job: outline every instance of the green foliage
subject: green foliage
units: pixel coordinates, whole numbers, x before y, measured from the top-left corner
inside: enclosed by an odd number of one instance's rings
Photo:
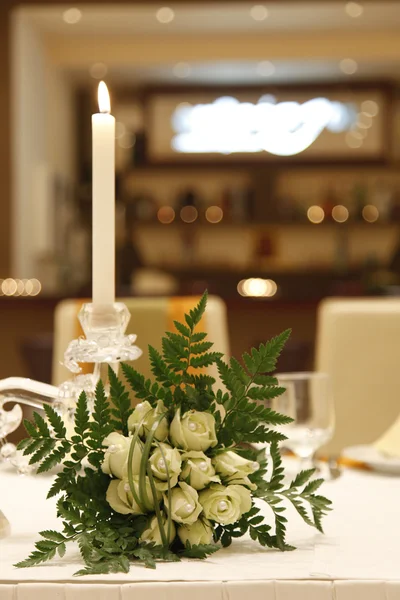
[[[179,551],[179,555],[186,558],[203,559],[212,554],[216,552],[220,547],[216,544],[209,544],[191,545],[188,541],[183,550]]]
[[[286,488],[284,484],[284,471],[278,445],[272,442],[270,449],[272,464],[272,471],[269,481],[266,476],[266,459],[260,461],[261,471],[254,476],[249,477],[259,486],[253,495],[264,500],[271,508],[275,516],[276,539],[277,547],[283,550],[288,549],[285,539],[286,529],[286,519],[282,514],[285,509],[282,504],[285,499],[291,503],[306,523],[322,532],[321,520],[331,509],[331,501],[322,496],[314,494],[323,483],[323,479],[311,479],[316,469],[302,470]]]
[[[114,418],[113,424],[116,429],[122,432],[123,436],[128,434],[127,422],[130,415],[133,411],[129,395],[121,381],[120,381],[110,365],[108,369],[108,374],[110,386],[110,398],[114,406],[111,410],[111,413]]]
[[[58,496],[57,511],[62,523],[62,532],[46,530],[40,533],[41,537],[30,556],[15,566],[24,567],[40,564],[58,555],[64,556],[67,542],[74,541],[78,543],[84,566],[76,575],[128,572],[131,561],[138,561],[153,569],[158,561],[179,561],[182,557],[202,559],[247,533],[262,546],[284,550],[294,549],[286,541],[285,503],[291,503],[306,523],[322,531],[321,519],[330,509],[330,501],[316,493],[322,483],[321,479],[312,480],[313,470],[304,471],[286,486],[278,443],[286,437],[274,428],[289,423],[291,419],[272,410],[267,403],[284,391],[271,373],[275,370],[277,360],[290,334],[289,330],[243,355],[241,363],[233,357],[227,364],[220,353],[212,351],[213,343],[206,340],[206,333],[195,331],[204,314],[208,297],[206,292],[197,305],[185,317],[185,323],[174,322],[176,331],[166,333],[162,340],[161,352],[149,346],[151,368],[155,381],[146,378],[129,365],[121,365],[129,390],[110,367],[108,372],[110,392],[108,397],[101,381],[97,384],[93,409],[90,413],[85,393],[81,393],[76,406],[74,435],[69,440],[61,416],[50,406],[45,407],[46,419],[35,413],[33,422],[24,421],[28,436],[18,446],[42,472],[62,464],[47,497]],[[218,444],[207,452],[210,457],[230,447],[252,461],[258,461],[259,469],[248,477],[256,487],[252,497],[265,501],[272,511],[274,523],[267,523],[255,505],[234,524],[225,526],[214,524],[215,544],[182,546],[178,538],[168,548],[166,532],[161,528],[162,546],[141,543],[141,536],[148,524],[148,516],[126,516],[115,513],[106,501],[106,493],[110,480],[101,470],[104,454],[103,440],[114,430],[128,436],[127,422],[132,413],[130,392],[153,407],[161,400],[166,410],[151,427],[145,442],[139,439],[139,429],[133,434],[129,457],[133,456],[134,444],[141,443],[142,453],[137,502],[146,504],[146,476],[155,495],[154,475],[148,463],[149,454],[156,443],[161,451],[163,447],[153,439],[155,430],[163,418],[171,420],[179,408],[182,414],[190,410],[207,411],[214,414]],[[247,444],[262,442],[270,444],[270,465],[264,452],[239,446],[244,440]],[[214,389],[215,379],[203,370],[216,364],[226,391]],[[160,526],[163,521],[162,509],[156,504],[155,515]],[[132,467],[128,467],[128,478],[133,495]]]
[[[283,393],[284,389],[278,386],[275,378],[265,374],[275,369],[277,360],[290,334],[289,329],[267,343],[259,345],[259,349],[252,348],[251,354],[243,353],[244,367],[234,357],[228,366],[221,358],[217,359],[218,370],[222,381],[228,390],[228,394],[217,396],[217,402],[223,406],[226,412],[222,426],[219,431],[218,438],[222,445],[227,446],[246,440],[247,443],[271,443],[283,440],[285,436],[276,431],[272,430],[269,426],[283,425],[289,423],[292,419],[277,413],[261,404],[269,401]]]
[[[225,526],[219,525],[216,526],[216,533],[217,539],[225,547],[229,546],[232,542],[233,538],[243,537],[249,531],[250,536],[254,541],[258,541],[259,545],[275,548],[277,547],[276,536],[270,535],[271,526],[265,523],[264,522],[264,517],[260,513],[259,508],[253,506],[249,512],[242,516],[240,520],[234,524]]]

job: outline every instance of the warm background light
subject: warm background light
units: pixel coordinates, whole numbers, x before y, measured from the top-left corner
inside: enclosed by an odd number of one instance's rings
[[[263,5],[254,5],[250,10],[250,16],[256,21],[262,21],[266,19],[267,19],[269,13],[267,7]]]
[[[90,67],[89,72],[89,73],[92,78],[101,80],[102,79],[107,75],[108,69],[107,65],[101,62],[97,62],[99,63],[95,63]]]
[[[180,214],[181,220],[186,223],[190,223],[194,222],[197,218],[198,217],[198,213],[197,209],[193,206],[186,206],[181,209]]]
[[[240,295],[244,297],[271,297],[275,295],[277,291],[277,286],[276,282],[270,279],[254,278],[248,278],[240,281],[237,286],[237,290]]]
[[[345,7],[345,11],[347,15],[353,18],[357,18],[361,16],[364,12],[364,8],[361,4],[357,2],[350,1],[346,3]]]
[[[188,77],[191,73],[191,68],[189,64],[185,62],[178,62],[173,68],[173,72],[176,78],[184,78]]]
[[[376,222],[379,218],[379,211],[376,206],[372,205],[367,205],[363,208],[362,213],[362,215],[365,221],[372,223]]]
[[[211,206],[207,208],[205,215],[208,222],[214,224],[219,223],[223,218],[223,210],[218,206]]]
[[[358,66],[357,62],[353,59],[350,58],[346,58],[341,61],[339,65],[340,69],[344,74],[348,74],[349,75],[353,74],[357,71],[358,67]]]
[[[379,108],[378,104],[374,101],[370,100],[367,100],[362,102],[361,107],[362,112],[367,115],[371,117],[373,117],[377,116],[379,112]]]
[[[169,206],[162,206],[164,207],[160,207],[157,213],[157,217],[160,223],[165,224],[169,224],[173,222],[175,218],[175,212],[173,208]]]
[[[162,7],[156,11],[156,19],[161,23],[166,24],[172,22],[175,17],[175,14],[172,8],[168,7]]]
[[[18,279],[9,278],[5,279],[0,279],[0,296],[16,297],[20,296],[25,297],[30,296],[34,296],[38,295],[41,291],[42,287],[40,282],[36,279]]]
[[[356,131],[351,131],[346,134],[345,140],[346,138],[346,144],[351,148],[359,148],[362,146],[363,142],[363,136],[360,132]]]
[[[345,206],[341,205],[337,205],[333,207],[332,212],[332,219],[339,223],[343,223],[347,221],[349,217],[349,212],[347,208]]]
[[[72,25],[78,23],[82,18],[82,12],[77,8],[72,8],[65,10],[63,14],[63,19],[65,23]]]
[[[322,222],[325,218],[325,214],[323,208],[319,206],[315,205],[309,208],[307,212],[307,217],[310,222],[314,224],[318,224]]]
[[[256,69],[257,73],[261,76],[266,77],[270,76],[274,74],[276,69],[275,68],[274,64],[269,61],[261,61],[261,62],[257,64]]]

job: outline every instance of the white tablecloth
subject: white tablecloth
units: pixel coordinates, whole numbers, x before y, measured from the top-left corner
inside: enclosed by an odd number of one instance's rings
[[[244,600],[247,595],[253,600],[400,600],[400,478],[346,470],[341,478],[325,484],[322,491],[334,501],[334,510],[325,521],[325,536],[303,524],[297,514],[289,510],[288,541],[298,547],[297,551],[284,553],[261,548],[249,539],[236,540],[229,549],[223,549],[205,561],[186,561],[182,563],[158,564],[156,571],[133,565],[129,573],[74,578],[73,573],[82,565],[76,548],[70,548],[63,559],[58,558],[42,566],[26,569],[15,569],[12,564],[26,558],[32,549],[39,530],[58,527],[54,501],[44,499],[52,480],[48,477],[22,477],[3,467],[0,471],[0,507],[12,523],[12,536],[0,541],[0,600],[139,600],[220,600]]]

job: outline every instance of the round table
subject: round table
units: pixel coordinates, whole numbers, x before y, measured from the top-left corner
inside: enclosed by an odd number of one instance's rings
[[[297,551],[287,553],[261,548],[248,537],[235,541],[230,548],[223,549],[204,561],[186,560],[180,563],[160,563],[154,571],[133,564],[128,574],[115,574],[77,578],[72,575],[82,566],[77,547],[71,547],[64,557],[34,568],[16,569],[12,564],[27,557],[33,548],[39,530],[59,528],[54,500],[45,500],[46,493],[52,482],[52,476],[21,476],[3,464],[0,468],[0,507],[11,522],[12,535],[0,541],[0,600],[187,600],[247,600],[389,600],[400,600],[400,478],[346,469],[338,480],[325,483],[321,491],[333,501],[334,509],[325,520],[325,536],[305,525],[294,511],[289,509],[288,542],[297,546]]]

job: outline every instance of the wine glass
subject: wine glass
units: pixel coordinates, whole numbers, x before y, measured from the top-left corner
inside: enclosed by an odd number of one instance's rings
[[[312,468],[314,456],[317,450],[329,441],[333,436],[335,420],[330,378],[328,374],[317,372],[300,372],[298,373],[284,373],[276,375],[280,386],[285,388],[285,392],[280,396],[274,399],[271,407],[278,412],[289,416],[293,419],[292,423],[279,427],[279,431],[288,437],[281,445],[293,452],[302,461],[301,468]]]

